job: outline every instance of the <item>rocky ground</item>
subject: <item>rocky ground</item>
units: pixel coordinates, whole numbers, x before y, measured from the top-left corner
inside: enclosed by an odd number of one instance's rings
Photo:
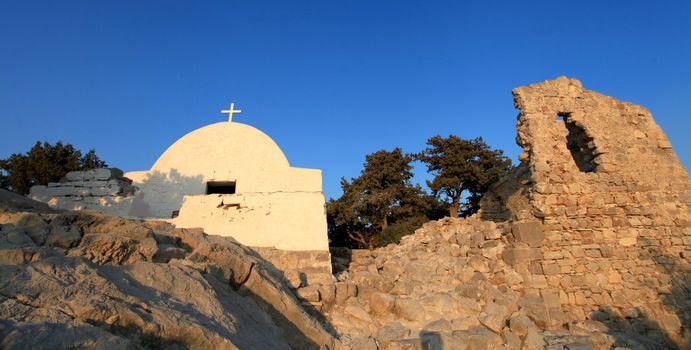
[[[59,212],[25,198],[0,190],[0,321],[0,348],[17,349],[93,348],[100,349],[178,348],[221,349],[317,349],[324,345],[334,349],[335,338],[309,314],[278,273],[248,249],[229,238],[209,236],[198,230],[177,229],[166,223],[131,220],[87,212]]]

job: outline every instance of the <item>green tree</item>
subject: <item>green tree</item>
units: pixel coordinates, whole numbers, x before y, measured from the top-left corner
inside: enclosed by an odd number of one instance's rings
[[[443,138],[437,135],[427,140],[428,147],[416,155],[416,159],[425,163],[429,172],[435,176],[432,181],[427,180],[427,184],[432,191],[433,195],[443,200],[448,206],[449,215],[456,218],[459,214],[469,215],[479,210],[479,201],[483,193],[495,182],[512,168],[511,160],[503,155],[503,150],[493,150],[485,143],[481,137],[470,140],[462,139],[454,135]]]
[[[35,185],[45,185],[51,182],[57,182],[69,172],[77,170],[86,170],[107,167],[106,161],[100,160],[93,149],[89,151],[83,156],[80,150],[75,149],[71,144],[64,144],[59,141],[55,144],[37,142],[26,154],[12,154],[9,158],[0,160],[0,188],[10,190],[24,195],[28,194],[31,187]]]
[[[411,166],[412,156],[404,154],[399,147],[391,151],[381,150],[366,156],[364,168],[359,176],[350,180],[341,179],[342,196],[336,200],[332,199],[327,203],[327,217],[329,225],[329,235],[333,245],[344,245],[354,247],[365,247],[371,249],[383,243],[380,239],[381,233],[398,221],[415,216],[424,216],[428,204],[425,198],[425,193],[419,185],[411,185],[411,179],[413,175]]]

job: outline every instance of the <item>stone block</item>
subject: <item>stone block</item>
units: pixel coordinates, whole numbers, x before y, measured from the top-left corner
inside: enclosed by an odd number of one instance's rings
[[[324,284],[319,287],[319,292],[320,300],[327,304],[331,303],[334,301],[335,295],[335,285],[333,284]]]
[[[394,312],[398,316],[410,321],[424,321],[426,315],[422,305],[419,301],[413,299],[405,298],[400,298],[395,300]]]
[[[520,306],[526,314],[537,326],[542,327],[547,326],[550,322],[549,313],[547,308],[542,298],[534,298],[523,298],[519,303]]]
[[[304,287],[297,290],[297,293],[299,297],[307,301],[312,302],[316,302],[320,301],[319,288],[319,286],[313,285],[305,287]]]
[[[377,292],[369,293],[369,302],[370,308],[373,314],[378,315],[382,315],[387,314],[394,308],[395,297],[384,293]]]
[[[585,255],[588,257],[594,258],[598,258],[602,257],[601,251],[598,249],[586,249],[585,251]]]
[[[544,338],[539,332],[536,328],[529,328],[525,339],[523,343],[523,350],[543,350],[545,346]]]
[[[493,240],[501,238],[501,233],[498,229],[494,228],[486,228],[484,232],[484,238],[488,240]]]
[[[508,248],[503,251],[502,257],[505,262],[510,265],[515,266],[519,263],[523,262],[527,262],[534,261],[542,259],[542,254],[539,248]]]
[[[429,323],[423,327],[423,331],[432,332],[440,332],[449,333],[452,331],[452,327],[451,322],[445,319],[439,319]]]
[[[542,294],[544,300],[547,307],[550,308],[560,308],[561,306],[561,301],[560,294],[558,290],[554,289],[555,290],[543,290],[541,294]]]
[[[352,297],[357,296],[357,287],[355,284],[347,283],[337,283],[335,289],[335,301],[337,304],[341,304],[345,302],[348,298]]]
[[[86,179],[101,180],[108,180],[113,177],[113,175],[111,169],[105,168],[101,168],[103,169],[96,169],[90,170],[85,172],[84,178]]]
[[[607,258],[615,256],[614,255],[614,248],[611,246],[605,245],[600,248],[600,250],[602,254],[602,256]]]
[[[74,194],[74,187],[70,186],[62,186],[58,187],[48,187],[44,190],[45,195],[53,197],[60,196],[70,196]]]
[[[549,252],[544,252],[544,259],[547,260],[553,260],[562,259],[563,257],[563,253],[560,251],[547,251]]]
[[[525,243],[532,247],[537,247],[541,246],[543,241],[545,237],[542,229],[542,225],[538,222],[533,221],[533,222],[518,223],[513,225],[511,229],[512,232],[516,241],[516,242]]]
[[[535,327],[534,323],[529,317],[522,315],[512,317],[509,321],[509,325],[511,332],[521,337],[525,336],[527,333],[529,328]]]
[[[509,309],[505,306],[494,302],[490,302],[492,303],[487,304],[480,315],[479,320],[481,323],[491,330],[498,333],[503,329],[506,320],[509,315]]]
[[[466,317],[461,317],[451,320],[451,324],[452,330],[467,330],[475,328],[480,326],[480,320],[475,316],[471,315]]]
[[[100,205],[101,203],[101,197],[86,197],[83,199],[85,203],[89,204]]]
[[[70,185],[77,187],[100,187],[107,186],[108,182],[106,181],[75,181],[73,182],[69,182],[69,186]]]
[[[458,344],[462,344],[467,346],[467,349],[485,350],[490,350],[502,344],[503,340],[501,336],[484,328],[475,328],[477,329],[462,331],[455,331],[452,333],[454,338],[457,338]],[[444,344],[453,344],[457,342],[444,343]]]
[[[97,187],[91,188],[91,194],[94,196],[106,196],[110,195],[117,194],[117,191],[113,191],[115,190],[109,186],[105,187]],[[119,192],[119,187],[117,189]]]
[[[514,350],[520,350],[522,345],[522,342],[519,336],[507,329],[502,332],[502,336],[504,340],[504,345],[505,345],[507,349]]]
[[[399,322],[393,321],[394,322],[389,322],[380,327],[377,333],[377,340],[381,342],[386,343],[399,339],[407,337],[410,333],[409,329]]]
[[[561,269],[559,265],[558,264],[550,263],[543,263],[542,266],[543,273],[546,275],[556,275],[561,273]]]
[[[468,310],[470,315],[480,311],[481,310],[481,306],[480,305],[476,300],[472,298],[462,297],[458,297],[457,300],[457,307],[462,310]]]
[[[352,341],[351,345],[352,349],[373,350],[377,350],[378,348],[377,344],[373,338],[368,336],[361,336],[359,337],[355,337]]]
[[[48,187],[41,185],[35,185],[37,186],[32,186],[30,189],[30,196],[39,196],[41,197],[46,195],[46,188]]]
[[[345,314],[360,321],[363,321],[369,324],[373,322],[372,318],[362,306],[356,302],[355,303],[356,299],[350,299],[346,305],[343,310],[344,314]]]
[[[64,179],[68,181],[79,181],[84,180],[84,172],[82,171],[71,171],[73,172],[69,172],[65,175]]]
[[[92,193],[91,192],[89,188],[81,187],[73,187],[73,195],[78,196],[88,196]]]
[[[635,237],[625,237],[627,238],[622,238],[619,240],[619,244],[626,247],[629,246],[633,246],[637,244],[637,238]]]

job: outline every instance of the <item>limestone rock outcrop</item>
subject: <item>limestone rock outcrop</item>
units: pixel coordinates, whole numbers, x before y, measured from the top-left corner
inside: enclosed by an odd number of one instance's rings
[[[87,212],[45,212],[27,211],[28,202],[18,206],[16,196],[0,190],[0,304],[0,347],[46,349],[65,348],[107,348],[138,349],[142,348],[285,349],[318,349],[324,345],[334,349],[335,339],[315,318],[308,313],[277,270],[249,249],[226,237],[208,236],[199,230],[179,229],[162,222],[131,220]]]

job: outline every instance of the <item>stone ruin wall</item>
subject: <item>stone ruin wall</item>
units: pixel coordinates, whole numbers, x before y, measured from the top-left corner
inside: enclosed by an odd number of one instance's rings
[[[45,202],[55,208],[69,210],[90,210],[118,216],[123,212],[128,213],[134,199],[135,188],[131,180],[123,176],[123,172],[116,168],[104,168],[85,171],[76,171],[70,172],[58,182],[50,183],[46,186],[32,186],[29,197],[35,200]]]
[[[400,244],[374,250],[332,251],[338,280],[334,291],[323,286],[317,293],[301,293],[302,298],[323,304],[320,309],[335,327],[352,338],[354,348],[430,348],[431,344],[474,344],[481,348],[536,349],[602,349],[620,346],[635,348],[665,348],[675,343],[680,349],[691,344],[689,329],[691,310],[691,226],[690,219],[691,182],[667,139],[645,108],[583,89],[579,81],[563,78],[514,89],[514,99],[519,112],[517,143],[524,148],[519,166],[484,195],[478,215],[463,219],[446,218],[426,224],[414,234],[403,238]]]
[[[514,220],[512,230],[513,247],[504,250],[503,259],[524,277],[524,294],[543,298],[549,309],[552,326],[587,318],[614,317],[621,319],[642,319],[655,323],[671,337],[688,335],[691,318],[691,301],[688,294],[691,283],[691,182],[665,135],[645,108],[584,89],[578,80],[561,77],[555,80],[518,88],[513,91],[516,106],[520,111],[517,123],[517,143],[525,149],[520,157],[522,164],[511,183],[501,183],[490,198],[503,200],[485,200],[489,218]],[[496,210],[503,205],[509,210]]]
[[[308,250],[310,251],[294,251],[282,250],[270,247],[249,247],[279,270],[293,289],[297,289],[315,285],[334,284],[334,279],[332,274],[331,259],[329,251]]]

